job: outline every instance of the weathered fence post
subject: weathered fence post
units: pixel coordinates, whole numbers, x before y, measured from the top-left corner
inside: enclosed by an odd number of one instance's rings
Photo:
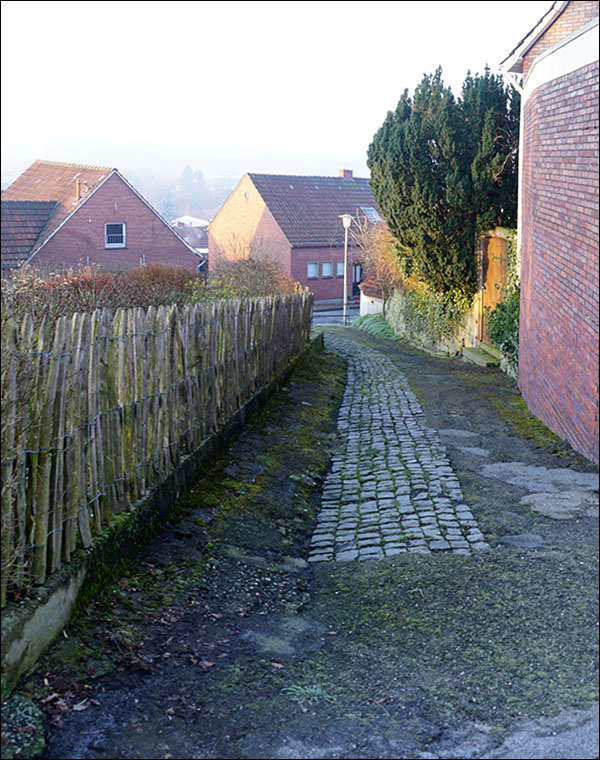
[[[2,579],[1,596],[4,606],[8,589],[19,589],[25,582],[25,572],[38,585],[74,553],[79,540],[84,549],[92,546],[92,534],[101,535],[114,515],[133,504],[180,466],[182,458],[215,432],[264,384],[303,348],[310,331],[310,300],[305,294],[294,296],[246,299],[203,305],[107,311],[79,314],[34,326],[32,316],[25,316],[19,328],[14,320],[2,321],[3,356],[9,357],[2,367],[2,565],[13,569]],[[19,373],[26,376],[31,388],[19,384]]]

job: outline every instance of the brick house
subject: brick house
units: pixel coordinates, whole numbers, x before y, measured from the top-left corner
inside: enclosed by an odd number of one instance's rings
[[[521,299],[519,367],[519,386],[529,409],[551,429],[591,461],[599,461],[598,410],[598,2],[557,2],[500,66],[504,73],[522,91],[519,190],[519,241],[521,257]],[[514,81],[514,76],[522,74],[523,84]]]
[[[339,177],[276,175],[248,173],[243,176],[211,223],[208,230],[209,268],[214,267],[220,256],[232,258],[264,254],[277,261],[287,274],[314,293],[316,303],[342,302],[344,269],[344,229],[340,218],[341,214],[363,215],[376,221],[381,219],[367,179],[355,178],[350,170],[342,170]],[[360,252],[349,239],[347,294],[358,298],[362,272]]]
[[[4,274],[26,263],[36,264],[42,271],[54,271],[82,265],[98,265],[101,270],[120,271],[138,266],[142,263],[157,262],[196,269],[203,259],[194,248],[182,238],[115,168],[98,167],[42,161],[36,161],[2,193],[2,230],[1,265]]]

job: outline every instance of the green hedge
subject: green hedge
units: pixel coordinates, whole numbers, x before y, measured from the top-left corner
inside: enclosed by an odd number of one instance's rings
[[[520,287],[515,287],[497,307],[492,311],[488,309],[486,315],[489,336],[491,341],[501,352],[507,365],[506,370],[510,376],[516,377],[518,372],[519,332],[520,298]]]

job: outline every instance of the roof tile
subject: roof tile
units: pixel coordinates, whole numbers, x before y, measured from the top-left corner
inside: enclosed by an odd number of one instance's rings
[[[370,188],[368,179],[318,176],[276,175],[250,173],[249,176],[282,230],[292,247],[318,247],[344,245],[344,231],[340,216],[347,213],[354,216],[361,212],[361,207],[378,209]]]
[[[54,211],[32,248],[30,254],[45,242],[60,225],[114,169],[112,168],[66,163],[52,162],[37,160],[2,193],[2,206],[7,201],[52,202],[54,206]],[[77,199],[77,188],[79,182],[79,199]],[[4,260],[4,246],[2,255]]]
[[[32,201],[6,200],[3,196],[1,206],[1,244],[0,248],[2,268],[10,268],[17,267],[27,259],[45,228],[57,204],[53,201]]]

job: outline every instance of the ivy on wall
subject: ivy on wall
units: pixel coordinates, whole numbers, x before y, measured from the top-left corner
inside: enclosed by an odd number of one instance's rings
[[[388,305],[386,317],[393,330],[411,342],[437,353],[454,354],[460,352],[462,344],[458,336],[464,326],[465,316],[471,309],[472,297],[437,292],[430,289],[425,283],[412,281],[408,286],[395,293]]]
[[[519,332],[520,304],[519,260],[517,248],[516,231],[512,231],[507,240],[507,284],[504,290],[502,301],[492,310],[487,308],[485,317],[491,342],[501,351],[503,359],[502,366],[508,375],[516,379],[518,374]]]

